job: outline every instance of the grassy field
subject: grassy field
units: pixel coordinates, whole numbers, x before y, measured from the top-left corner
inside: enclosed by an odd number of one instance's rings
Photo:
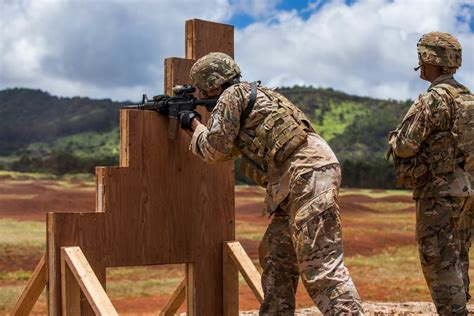
[[[341,212],[344,234],[346,262],[363,299],[373,301],[429,301],[430,297],[421,272],[414,236],[414,225],[415,221],[414,206],[409,192],[395,190],[391,191],[346,189],[341,191],[340,200]],[[14,178],[0,178],[0,312],[6,312],[10,310],[45,248],[46,233],[44,219],[41,215],[55,205],[68,206],[72,202],[64,203],[61,199],[66,191],[68,199],[85,200],[78,207],[92,207],[94,198],[94,185],[92,181],[26,178],[20,175]],[[180,265],[122,268],[108,268],[107,273],[107,281],[108,293],[119,311],[141,310],[145,306],[157,310],[162,306],[175,287],[184,276],[184,267]],[[258,244],[264,233],[269,221],[267,217],[261,215],[264,193],[260,188],[244,186],[236,187],[236,228],[237,238],[258,266],[257,251]],[[255,309],[259,305],[241,277],[241,309]],[[312,305],[301,285],[298,292],[298,307],[306,307]],[[35,308],[37,313],[45,313],[45,298],[43,294]],[[54,205],[41,204],[43,200],[51,201]]]

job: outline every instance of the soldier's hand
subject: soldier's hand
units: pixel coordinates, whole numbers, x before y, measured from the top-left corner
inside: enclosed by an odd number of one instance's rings
[[[182,129],[193,132],[192,125],[192,120],[196,118],[201,119],[201,117],[199,113],[195,111],[183,111],[177,114],[180,121],[180,125]]]

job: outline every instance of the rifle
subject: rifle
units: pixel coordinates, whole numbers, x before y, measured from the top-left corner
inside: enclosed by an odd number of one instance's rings
[[[211,113],[217,102],[218,98],[200,99],[196,98],[193,94],[195,91],[195,87],[191,85],[178,85],[173,87],[173,92],[174,96],[160,95],[155,96],[150,100],[145,93],[143,94],[141,103],[122,107],[122,109],[152,110],[169,117],[170,119],[168,131],[168,137],[171,139],[176,139],[177,133],[179,129],[178,114],[183,111],[193,111],[199,106],[205,106],[207,111]]]

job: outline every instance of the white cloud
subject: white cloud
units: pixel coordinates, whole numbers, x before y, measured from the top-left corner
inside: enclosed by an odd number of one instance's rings
[[[257,1],[253,0],[238,0],[233,2],[232,7],[233,14],[237,14],[241,13],[245,14],[254,18],[259,18],[266,17],[270,16],[276,12],[276,6],[283,0],[261,0]]]
[[[474,0],[360,0],[349,6],[343,0],[323,1],[309,1],[304,20],[298,11],[278,11],[277,6],[283,0],[202,0],[198,2],[189,0],[139,0],[68,1],[48,0],[2,0],[0,4],[0,88],[20,86],[43,89],[55,95],[68,96],[77,95],[121,100],[138,99],[142,93],[154,94],[162,92],[163,78],[163,59],[172,56],[184,57],[184,20],[198,18],[227,22],[236,14],[247,14],[258,21],[236,32],[236,58],[241,67],[245,79],[252,80],[261,79],[270,86],[310,85],[335,88],[352,94],[399,99],[413,98],[428,86],[412,69],[417,63],[416,44],[421,34],[436,30],[449,32],[458,37],[464,48],[463,66],[457,76],[460,81],[474,89],[474,36],[468,24],[473,17]]]
[[[458,37],[464,46],[464,65],[458,73],[458,78],[470,87],[474,86],[473,35],[468,26],[459,22],[456,17],[463,9],[459,4],[466,1],[442,0],[397,0],[393,1],[373,0],[358,1],[349,7],[342,1],[331,1],[304,21],[296,12],[280,13],[276,18],[277,22],[262,22],[251,25],[238,32],[236,38],[238,50],[236,56],[249,80],[261,79],[270,86],[290,86],[294,84],[301,84],[330,87],[350,93],[385,98],[405,99],[414,97],[427,86],[412,69],[417,63],[416,43],[423,33],[438,30],[449,32]]]
[[[184,57],[184,20],[198,18],[213,20],[223,20],[230,17],[230,4],[225,0],[200,0],[198,8],[194,1],[181,0],[151,1],[82,1],[78,0],[64,1],[33,0],[15,1],[4,1],[0,3],[1,18],[0,59],[0,88],[17,86],[22,87],[40,88],[56,95],[75,95],[116,99],[121,100],[139,97],[144,91],[150,94],[162,92],[163,80],[163,59],[170,56]]]

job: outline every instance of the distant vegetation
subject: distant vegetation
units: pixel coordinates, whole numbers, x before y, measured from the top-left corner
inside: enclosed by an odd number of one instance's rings
[[[47,172],[59,175],[73,173],[94,172],[94,166],[118,165],[119,126],[118,109],[125,104],[108,100],[95,100],[87,98],[58,98],[40,90],[22,89],[7,89],[0,91],[0,169],[28,172]],[[348,95],[331,89],[294,86],[296,87],[278,89],[301,108],[310,118],[315,129],[325,138],[336,153],[343,167],[343,185],[349,187],[392,188],[394,184],[392,165],[383,159],[388,131],[394,128],[407,110],[411,102],[407,101],[382,100]],[[238,182],[249,182],[238,172],[238,165],[236,177]]]

